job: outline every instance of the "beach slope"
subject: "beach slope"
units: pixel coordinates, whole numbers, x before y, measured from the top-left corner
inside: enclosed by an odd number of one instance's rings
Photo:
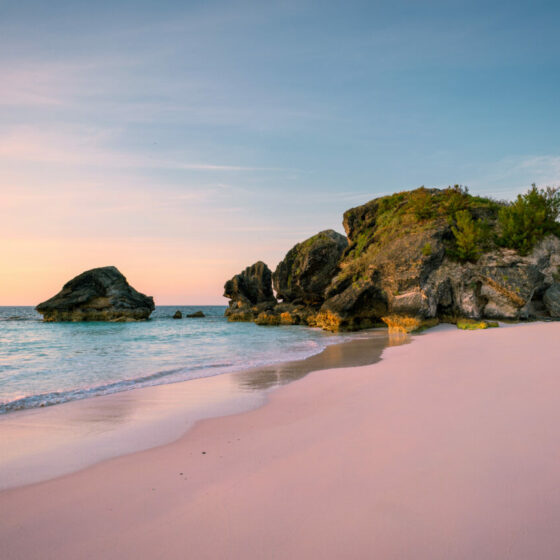
[[[274,392],[265,407],[245,413],[202,421],[179,440],[165,446],[113,459],[57,479],[0,493],[0,538],[3,559],[231,558],[417,559],[555,559],[560,557],[560,355],[560,323],[536,323],[468,333],[444,326],[414,338],[411,344],[386,349],[383,360],[375,365],[316,372]]]

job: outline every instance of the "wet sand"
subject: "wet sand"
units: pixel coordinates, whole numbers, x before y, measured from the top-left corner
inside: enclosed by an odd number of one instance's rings
[[[387,349],[381,362],[373,365],[316,372],[274,391],[265,406],[233,416],[204,420],[172,444],[105,461],[85,470],[53,480],[0,493],[0,540],[5,558],[112,559],[120,558],[357,559],[365,558],[438,560],[473,559],[555,559],[560,557],[560,375],[560,323],[541,323],[467,332],[444,326],[414,338],[411,344]]]
[[[313,371],[330,368],[349,367],[377,362],[388,343],[387,332],[378,330],[360,334],[360,338],[328,346],[325,350],[304,360],[291,361],[243,371],[171,384],[149,387],[42,408],[15,412],[0,417],[0,490],[44,480],[76,471],[106,459],[168,443],[180,437],[199,420],[232,414],[256,408],[264,404],[271,389],[298,379]]]

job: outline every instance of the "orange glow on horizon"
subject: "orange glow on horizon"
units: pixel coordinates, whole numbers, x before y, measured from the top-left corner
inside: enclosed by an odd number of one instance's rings
[[[130,284],[140,292],[153,296],[157,305],[189,304],[196,305],[227,305],[227,300],[222,297],[224,282],[247,265],[238,264],[239,255],[234,259],[221,256],[212,257],[212,251],[208,250],[209,256],[205,258],[175,243],[146,240],[36,240],[3,240],[0,244],[0,254],[4,263],[10,263],[0,269],[0,305],[35,305],[51,297],[61,289],[64,283],[83,271],[100,266],[115,265],[127,278]]]

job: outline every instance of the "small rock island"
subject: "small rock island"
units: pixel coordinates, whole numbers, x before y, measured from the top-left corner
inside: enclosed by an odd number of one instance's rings
[[[201,311],[200,310],[190,314],[185,315],[188,317],[186,318],[204,318],[205,316],[205,314]]]
[[[43,315],[43,320],[47,322],[68,321],[111,321],[115,322],[138,321],[148,319],[155,307],[153,298],[140,293],[129,285],[124,275],[114,266],[108,266],[93,269],[83,272],[65,284],[60,292],[51,298],[37,306],[36,310]]]

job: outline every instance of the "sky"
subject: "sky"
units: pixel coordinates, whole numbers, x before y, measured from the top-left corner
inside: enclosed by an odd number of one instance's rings
[[[158,304],[223,304],[223,282],[259,259],[273,268],[295,243],[329,227],[342,232],[342,212],[380,195],[425,186],[467,185],[471,192],[509,200],[535,182],[540,185],[560,185],[560,71],[560,2],[424,1],[275,1],[265,2],[211,1],[0,1],[0,305],[34,305],[55,294],[74,275],[97,266],[116,265],[136,289],[153,296]]]

